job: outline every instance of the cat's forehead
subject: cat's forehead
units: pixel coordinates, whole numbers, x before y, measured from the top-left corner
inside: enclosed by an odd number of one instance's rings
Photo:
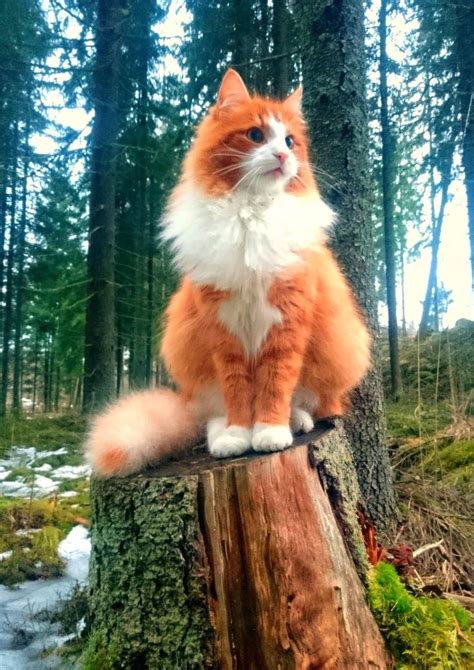
[[[264,120],[265,130],[266,128],[269,139],[279,139],[284,138],[288,131],[286,123],[280,118],[270,113]]]

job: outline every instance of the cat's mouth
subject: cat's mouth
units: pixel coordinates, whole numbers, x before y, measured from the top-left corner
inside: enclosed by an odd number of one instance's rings
[[[276,167],[264,173],[265,174],[271,176],[275,177],[273,178],[279,178],[277,177],[283,176],[283,171],[281,167]]]

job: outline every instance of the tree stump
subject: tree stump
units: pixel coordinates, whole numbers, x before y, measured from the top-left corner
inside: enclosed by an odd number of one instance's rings
[[[365,601],[364,591],[350,554],[363,566],[358,530],[348,531],[353,519],[338,485],[323,463],[334,456],[344,470],[345,449],[338,431],[330,432],[331,424],[322,422],[311,434],[296,439],[293,447],[282,452],[217,461],[205,453],[192,453],[179,462],[171,462],[136,477],[93,481],[93,546],[90,589],[89,654],[94,660],[90,667],[162,670],[217,668],[225,670],[382,669],[391,665],[378,629]]]

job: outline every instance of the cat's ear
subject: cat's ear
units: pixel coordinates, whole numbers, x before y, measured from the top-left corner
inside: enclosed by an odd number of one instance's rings
[[[302,104],[303,88],[300,86],[287,97],[283,103],[286,108],[292,112],[295,113],[301,114],[302,110]]]
[[[225,73],[220,86],[218,96],[218,104],[219,108],[222,108],[250,100],[250,95],[240,75],[234,69],[230,69]]]

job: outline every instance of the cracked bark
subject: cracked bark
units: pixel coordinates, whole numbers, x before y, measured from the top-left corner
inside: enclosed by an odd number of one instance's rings
[[[213,668],[243,670],[299,670],[303,668],[388,668],[388,659],[376,625],[368,609],[357,570],[363,576],[366,570],[365,555],[356,518],[358,490],[352,462],[339,433],[326,424],[313,434],[296,439],[301,445],[283,452],[217,461],[202,453],[192,453],[186,458],[135,477],[93,482],[93,546],[90,587],[89,647],[97,658],[105,657],[113,668],[159,668],[165,670]]]
[[[358,302],[374,334],[378,334],[375,292],[374,249],[370,216],[370,180],[368,160],[368,126],[366,104],[364,31],[362,2],[345,0],[307,0],[298,4],[298,20],[306,47],[303,53],[303,78],[305,115],[308,126],[316,175],[324,198],[331,204],[338,217],[332,241],[333,248],[354,290]],[[353,394],[353,409],[345,427],[352,450],[364,503],[368,514],[379,528],[387,526],[395,515],[396,505],[388,453],[385,444],[383,399],[378,350],[373,350],[374,365],[363,383]]]

